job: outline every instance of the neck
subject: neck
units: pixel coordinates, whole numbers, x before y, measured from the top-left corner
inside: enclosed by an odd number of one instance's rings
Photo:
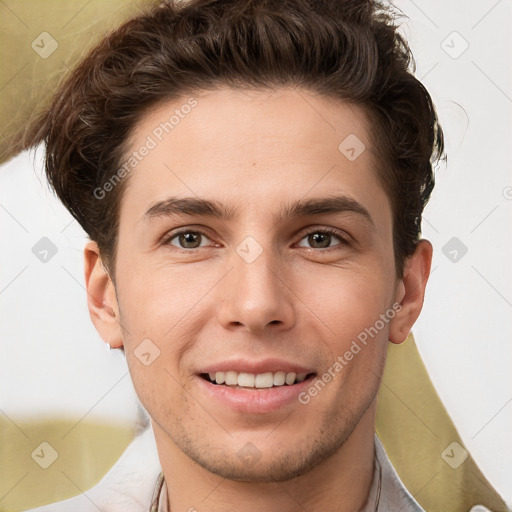
[[[366,502],[373,479],[374,465],[374,434],[376,402],[374,401],[354,430],[341,447],[330,457],[319,464],[307,473],[284,482],[243,482],[228,480],[214,474],[199,466],[181,451],[157,424],[152,423],[168,496],[168,512],[187,511],[232,512],[249,509],[253,512],[268,512],[268,510],[279,510],[283,512],[296,512],[298,507],[311,512],[330,510],[334,509],[340,512],[350,512],[361,509]]]

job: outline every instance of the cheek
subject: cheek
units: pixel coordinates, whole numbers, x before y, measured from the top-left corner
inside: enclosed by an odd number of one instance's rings
[[[162,415],[171,414],[186,407],[186,396],[183,392],[183,387],[186,383],[186,375],[182,363],[184,353],[197,337],[199,324],[194,306],[204,294],[204,288],[197,289],[197,276],[191,280],[177,270],[172,272],[165,268],[153,269],[147,266],[134,267],[129,278],[124,280],[118,294],[120,315],[124,330],[123,340],[126,358],[135,390],[144,406],[153,417],[165,421]]]
[[[324,327],[326,352],[324,360],[326,365],[320,378],[335,384],[329,386],[330,392],[322,394],[321,400],[327,403],[337,403],[340,408],[349,411],[359,407],[360,403],[367,403],[372,399],[380,381],[386,355],[389,325],[395,311],[390,309],[390,299],[393,282],[385,270],[374,265],[371,272],[363,269],[359,271],[339,269],[324,276],[316,283],[325,283],[323,287],[309,285],[312,309],[316,309]]]
[[[330,333],[333,347],[342,350],[346,344],[352,340],[357,339],[358,335],[374,325],[379,319],[381,314],[385,314],[389,307],[393,283],[385,271],[374,265],[370,270],[366,268],[338,269],[324,268],[316,273],[310,272],[304,286],[303,296],[308,297],[309,304],[328,327],[327,332]],[[387,333],[388,323],[383,328],[379,323],[380,331]]]
[[[125,347],[125,353],[134,385],[141,401],[151,407],[150,403],[156,404],[164,389],[169,402],[178,407],[177,401],[186,399],[181,388],[188,385],[189,367],[196,340],[200,339],[206,322],[205,309],[208,304],[207,296],[209,292],[222,277],[222,273],[213,272],[213,268],[205,270],[193,269],[188,265],[177,265],[173,267],[166,265],[152,266],[148,264],[136,266],[133,260],[130,272],[125,273],[125,279],[119,281],[118,293],[120,316],[124,330],[123,342]]]
[[[191,265],[152,265],[151,262],[138,265],[134,261],[130,268],[127,264],[126,276],[119,287],[119,303],[123,318],[123,322],[133,342],[146,337],[162,340],[171,337],[177,341],[184,326],[189,326],[196,312],[197,307],[222,275],[217,272]]]

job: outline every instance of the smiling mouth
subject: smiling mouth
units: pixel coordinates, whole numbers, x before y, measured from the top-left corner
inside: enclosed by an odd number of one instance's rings
[[[266,389],[276,387],[291,386],[312,378],[317,374],[313,373],[299,373],[279,371],[256,374],[232,371],[225,372],[205,373],[200,374],[201,378],[215,385],[225,386],[236,389]]]

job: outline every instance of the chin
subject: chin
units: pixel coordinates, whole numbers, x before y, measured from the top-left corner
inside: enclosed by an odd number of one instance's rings
[[[301,476],[309,472],[326,460],[339,450],[351,433],[354,427],[349,428],[342,428],[335,432],[322,430],[317,432],[304,435],[290,446],[284,446],[284,441],[260,450],[251,442],[246,443],[238,452],[229,454],[229,449],[220,447],[213,453],[211,447],[196,447],[192,439],[188,439],[180,447],[187,456],[204,469],[220,477],[234,481],[247,482],[284,482]]]

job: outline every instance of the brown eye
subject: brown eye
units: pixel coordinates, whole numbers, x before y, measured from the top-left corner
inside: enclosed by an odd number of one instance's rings
[[[338,231],[329,229],[318,229],[307,234],[301,241],[306,240],[309,245],[310,248],[315,249],[326,249],[332,247],[343,245],[348,245],[348,241]],[[301,243],[299,243],[299,246],[308,247],[308,246]],[[338,243],[331,243],[336,242]]]
[[[317,233],[308,235],[308,242],[315,248],[325,248],[330,246],[331,238],[332,240],[332,235],[323,233]]]
[[[167,245],[171,245],[177,247],[181,249],[195,249],[201,247],[208,244],[202,244],[203,239],[209,240],[204,233],[196,231],[181,231],[181,232],[173,234],[166,242]],[[172,242],[177,239],[177,244]]]

